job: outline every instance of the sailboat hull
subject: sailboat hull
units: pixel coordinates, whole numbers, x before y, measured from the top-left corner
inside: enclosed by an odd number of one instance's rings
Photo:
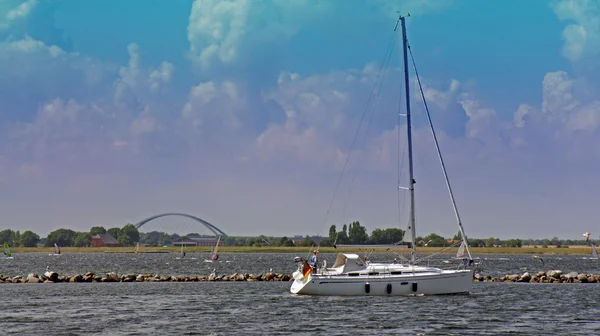
[[[440,272],[421,274],[413,274],[366,276],[330,275],[319,275],[311,274],[306,278],[296,277],[290,289],[290,293],[304,295],[351,296],[400,296],[423,295],[462,294],[468,294],[472,288],[473,280],[473,270],[440,270]]]

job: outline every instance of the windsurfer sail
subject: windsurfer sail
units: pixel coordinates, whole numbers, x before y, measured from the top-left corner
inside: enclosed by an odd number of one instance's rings
[[[55,248],[55,254],[60,255],[61,253],[61,251],[58,245],[56,243],[54,244]]]
[[[463,258],[465,255],[465,246],[466,244],[464,240],[463,240],[456,254],[456,258]]]
[[[6,258],[11,258],[12,256],[11,249],[10,251],[10,246],[5,241],[4,246],[4,254]]]
[[[210,260],[212,261],[216,261],[218,258],[218,248],[220,244],[221,236],[220,234],[217,241],[217,242],[211,254]]]

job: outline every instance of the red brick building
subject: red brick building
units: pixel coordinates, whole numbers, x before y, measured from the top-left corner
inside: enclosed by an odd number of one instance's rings
[[[123,245],[120,243],[113,237],[109,234],[107,233],[105,234],[100,234],[92,236],[91,242],[91,246],[94,247],[119,247]]]

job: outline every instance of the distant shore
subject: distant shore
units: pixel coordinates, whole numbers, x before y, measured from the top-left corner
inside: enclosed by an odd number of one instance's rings
[[[559,247],[526,246],[519,248],[495,247],[486,248],[476,247],[471,247],[471,251],[472,255],[483,254],[550,254],[587,255],[591,254],[591,248],[588,246],[579,246]],[[303,247],[276,247],[264,246],[260,247],[238,246],[222,246],[218,248],[220,253],[287,253],[308,254],[315,248]],[[133,253],[133,247],[61,247],[62,253]],[[180,247],[142,247],[138,253],[180,253]],[[358,253],[372,250],[368,248],[359,249],[353,248],[347,248],[319,247],[319,253],[336,253],[340,252],[351,253]],[[446,254],[455,254],[457,247],[450,248],[436,247],[417,247],[417,253],[433,253],[440,252]],[[54,253],[54,247],[34,248],[16,247],[11,250],[15,253]],[[208,253],[212,250],[210,246],[204,246],[200,247],[186,247],[186,253]],[[399,253],[407,253],[411,250],[407,248],[397,248],[393,250]],[[374,253],[382,253],[389,252],[384,248],[375,248]]]

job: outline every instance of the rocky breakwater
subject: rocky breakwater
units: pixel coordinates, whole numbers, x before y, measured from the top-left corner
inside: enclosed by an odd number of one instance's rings
[[[565,274],[559,270],[554,270],[546,272],[541,271],[533,275],[528,272],[521,274],[516,274],[506,275],[499,278],[495,278],[490,276],[486,276],[476,273],[474,276],[474,282],[509,282],[532,283],[600,283],[600,275],[572,272]]]
[[[235,273],[231,275],[223,275],[211,274],[207,276],[197,276],[199,275],[184,276],[180,275],[174,276],[147,274],[124,274],[120,275],[114,272],[110,272],[103,275],[96,274],[92,272],[88,272],[84,274],[78,274],[71,276],[64,275],[60,276],[55,272],[47,272],[41,275],[32,273],[25,277],[21,276],[8,277],[0,275],[0,283],[82,283],[89,282],[93,283],[106,282],[211,282],[218,281],[241,282],[270,281],[288,281],[292,278],[289,274],[268,273],[260,275]]]

